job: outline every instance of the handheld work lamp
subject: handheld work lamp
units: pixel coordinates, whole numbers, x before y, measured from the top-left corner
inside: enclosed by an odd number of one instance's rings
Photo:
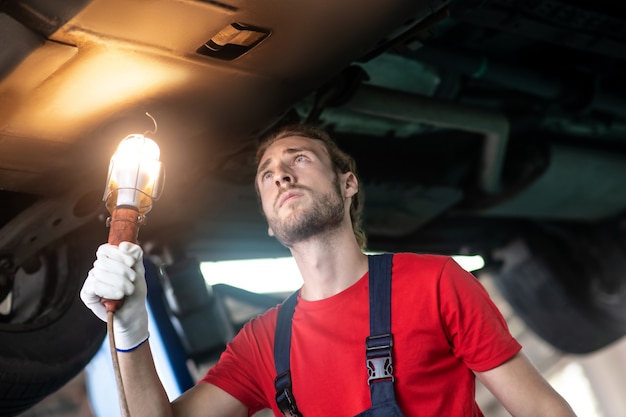
[[[119,145],[115,153],[111,158],[103,200],[111,216],[107,220],[109,231],[108,243],[118,245],[124,241],[137,243],[139,227],[145,223],[145,214],[151,210],[153,200],[158,199],[162,190],[164,175],[163,164],[159,161],[160,153],[158,145],[151,139],[139,134],[133,134],[126,137]],[[114,311],[121,306],[121,301],[111,300],[102,300],[108,311]]]
[[[133,134],[126,137],[119,145],[110,162],[103,200],[107,209],[111,215],[107,220],[107,225],[109,229],[108,244],[117,245],[124,241],[138,243],[138,235],[139,227],[145,223],[145,216],[152,208],[152,202],[159,198],[163,186],[164,174],[163,164],[159,161],[160,150],[157,144],[151,139],[139,134]],[[107,311],[107,328],[115,376],[117,383],[121,409],[123,417],[130,417],[122,380],[115,344],[113,324],[114,314],[123,304],[123,299],[119,300],[101,299]],[[151,116],[146,113],[156,123]]]

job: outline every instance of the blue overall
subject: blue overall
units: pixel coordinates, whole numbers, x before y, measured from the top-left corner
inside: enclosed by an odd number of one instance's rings
[[[369,273],[370,334],[366,341],[366,365],[369,377],[367,382],[370,388],[372,406],[355,417],[402,417],[403,415],[395,400],[392,353],[393,340],[391,330],[391,278],[392,254],[368,255]],[[274,357],[277,376],[275,380],[276,393],[276,403],[285,417],[303,417],[297,407],[292,390],[290,367],[291,322],[297,301],[297,290],[283,304],[279,309],[275,337]]]

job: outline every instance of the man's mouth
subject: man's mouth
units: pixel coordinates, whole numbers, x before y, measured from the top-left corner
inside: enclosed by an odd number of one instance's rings
[[[278,208],[281,208],[284,204],[288,202],[288,201],[301,196],[302,192],[297,190],[291,189],[285,191],[278,196]]]

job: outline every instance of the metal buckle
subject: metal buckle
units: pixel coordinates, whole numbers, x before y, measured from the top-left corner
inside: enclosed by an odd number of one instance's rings
[[[391,334],[371,336],[366,339],[366,364],[368,371],[368,386],[373,382],[377,382],[383,380],[389,380],[394,381],[395,379],[393,375],[393,363],[391,350],[393,345],[393,339]]]

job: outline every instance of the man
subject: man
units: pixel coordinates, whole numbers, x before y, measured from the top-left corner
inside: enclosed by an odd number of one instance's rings
[[[359,224],[359,186],[353,160],[337,148],[325,132],[306,126],[290,126],[271,136],[262,143],[257,154],[258,167],[255,183],[270,233],[290,250],[304,279],[291,324],[290,364],[293,395],[299,411],[305,416],[354,416],[370,408],[372,403],[365,360],[365,338],[370,335],[368,293],[368,257],[362,252],[365,240]],[[483,416],[474,399],[474,377],[478,378],[514,416],[553,417],[575,416],[570,407],[548,384],[520,351],[521,347],[509,333],[504,320],[478,281],[448,257],[397,253],[393,258],[391,306],[391,326],[393,337],[393,387],[397,404],[405,416]],[[263,315],[250,321],[228,346],[220,360],[197,385],[170,404],[155,371],[148,342],[142,251],[138,246],[124,242],[120,246],[102,245],[81,293],[82,300],[101,318],[106,317],[99,298],[117,299],[127,297],[124,306],[116,313],[115,334],[120,349],[119,360],[132,417],[183,416],[201,417],[250,415],[263,408],[272,408],[277,416],[281,415],[276,403],[274,382],[276,374],[273,350],[278,308],[271,309]]]

